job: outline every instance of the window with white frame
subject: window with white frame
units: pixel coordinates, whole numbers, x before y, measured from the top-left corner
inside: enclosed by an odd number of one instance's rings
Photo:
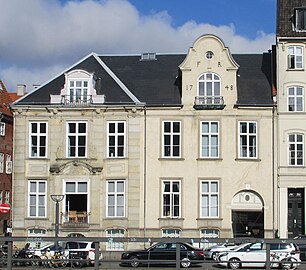
[[[118,242],[110,241],[114,238],[119,237],[124,237],[124,230],[122,229],[109,229],[107,230],[106,231],[106,237],[110,239],[111,240],[106,243],[106,250],[111,251],[123,251],[124,249],[124,242]]]
[[[239,158],[257,158],[257,122],[239,122]]]
[[[180,191],[180,181],[176,180],[165,180],[163,181],[162,182],[162,217],[175,218],[180,217],[181,208],[180,205],[181,196]]]
[[[296,31],[301,32],[305,32],[306,30],[306,9],[304,8],[297,8],[296,10],[295,8],[293,20],[292,22],[294,27],[295,32]]]
[[[123,180],[108,180],[107,183],[107,217],[124,217],[125,215],[125,181]]]
[[[29,183],[28,192],[28,213],[29,217],[37,217],[41,218],[46,217],[46,207],[47,187],[47,182],[44,180],[31,180],[27,183]]]
[[[3,191],[0,191],[0,204],[4,203],[3,202]]]
[[[107,154],[108,158],[112,158],[125,157],[126,147],[126,122],[124,121],[112,121],[107,123],[107,137],[108,135],[107,146],[108,149]]]
[[[288,68],[291,69],[303,69],[303,47],[301,46],[289,46],[288,49]]]
[[[300,166],[304,165],[304,136],[303,134],[293,133],[291,134],[289,134],[289,165],[296,166]]]
[[[75,223],[81,223],[85,224],[88,223],[89,205],[89,182],[85,180],[74,181],[67,180],[65,183],[65,188],[64,192],[65,196],[64,200],[65,204],[65,213],[66,222]]]
[[[5,136],[5,123],[1,122],[0,123],[0,136]]]
[[[163,121],[163,151],[163,157],[172,157],[177,158],[181,156],[181,122],[179,121]]]
[[[201,218],[217,218],[219,215],[219,181],[217,180],[202,180],[200,183],[200,193],[201,191],[200,198],[200,214]]]
[[[37,249],[49,243],[45,241],[38,241],[36,240],[41,238],[39,237],[46,237],[46,231],[45,229],[31,228],[32,229],[28,229],[28,237],[29,237],[28,241],[30,244],[30,248],[35,249]],[[36,241],[31,241],[33,239]]]
[[[220,104],[221,102],[221,80],[219,76],[217,74],[208,72],[201,75],[198,79],[198,95],[200,99],[201,104]]]
[[[35,157],[36,158],[43,158],[47,157],[47,134],[48,130],[47,129],[48,127],[46,122],[31,122],[29,127],[30,133],[30,143],[29,141],[30,150],[29,150],[31,158]]]
[[[201,229],[200,232],[200,238],[219,238],[220,232],[218,229]],[[204,249],[209,247],[212,246],[216,245],[216,243],[207,243],[201,242],[199,247]]]
[[[67,125],[67,146],[68,144],[67,151],[67,157],[78,157],[78,158],[82,157],[86,157],[87,153],[87,122],[68,122]]]
[[[200,154],[201,152],[201,158],[218,158],[219,156],[219,122],[213,121],[204,121],[206,122],[201,122],[201,140],[200,145],[201,149]]]
[[[12,172],[12,159],[11,155],[7,154],[6,157],[6,174],[11,174]]]
[[[162,232],[162,237],[165,238],[179,238],[181,233],[181,230],[177,229],[163,229]]]
[[[69,79],[69,99],[70,103],[87,103],[89,100],[88,94],[89,92],[89,80],[73,79]]]
[[[5,191],[5,198],[4,199],[5,203],[9,204],[10,202],[10,192],[9,191]]]
[[[3,173],[4,171],[4,153],[0,153],[0,173]]]
[[[299,86],[293,86],[288,88],[288,111],[299,112],[304,111],[304,88]]]

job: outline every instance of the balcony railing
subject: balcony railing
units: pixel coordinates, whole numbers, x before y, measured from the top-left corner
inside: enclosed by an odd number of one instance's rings
[[[89,213],[85,211],[81,211],[71,210],[70,211],[63,213],[62,212],[63,219],[63,223],[66,224],[88,224],[88,219]]]
[[[224,102],[223,96],[196,96],[195,99],[194,104],[194,108],[197,109],[201,110],[218,109],[222,109],[225,107]]]
[[[62,95],[61,98],[61,104],[68,105],[84,105],[91,104],[93,103],[92,98],[92,96],[90,95],[71,96],[69,95]]]

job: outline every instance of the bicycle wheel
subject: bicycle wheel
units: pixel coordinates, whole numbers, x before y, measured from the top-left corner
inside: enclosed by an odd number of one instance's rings
[[[296,269],[298,267],[298,263],[296,258],[292,257],[287,257],[289,258],[285,258],[281,260],[281,268],[284,269]]]
[[[41,258],[39,256],[35,255],[34,254],[31,258],[31,265],[34,266],[40,266],[41,264]]]
[[[81,257],[74,257],[72,261],[71,262],[72,267],[75,268],[82,268],[83,264],[82,259]]]

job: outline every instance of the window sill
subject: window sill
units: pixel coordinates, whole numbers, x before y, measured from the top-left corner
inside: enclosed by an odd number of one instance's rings
[[[106,217],[105,220],[128,220],[128,218],[126,217]]]
[[[35,219],[44,220],[48,220],[48,218],[46,217],[28,217],[24,219],[27,220],[37,220]]]
[[[162,157],[157,159],[160,161],[183,161],[186,159],[179,157],[175,158],[177,157]]]
[[[221,158],[200,158],[202,157],[195,159],[198,161],[223,161],[223,159]]]
[[[257,158],[235,158],[235,161],[244,162],[261,162],[261,159]]]
[[[158,220],[177,220],[184,221],[184,218],[178,217],[160,217],[162,218],[158,218]]]
[[[304,68],[287,68],[286,71],[304,71]]]
[[[223,220],[223,218],[217,217],[200,217],[195,220]]]
[[[30,157],[27,159],[32,160],[50,160],[50,158],[46,157]]]

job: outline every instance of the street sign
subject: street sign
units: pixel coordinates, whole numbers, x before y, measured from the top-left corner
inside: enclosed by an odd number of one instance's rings
[[[6,213],[10,212],[10,205],[5,203],[1,203],[3,204],[0,204],[0,212],[2,213]]]

